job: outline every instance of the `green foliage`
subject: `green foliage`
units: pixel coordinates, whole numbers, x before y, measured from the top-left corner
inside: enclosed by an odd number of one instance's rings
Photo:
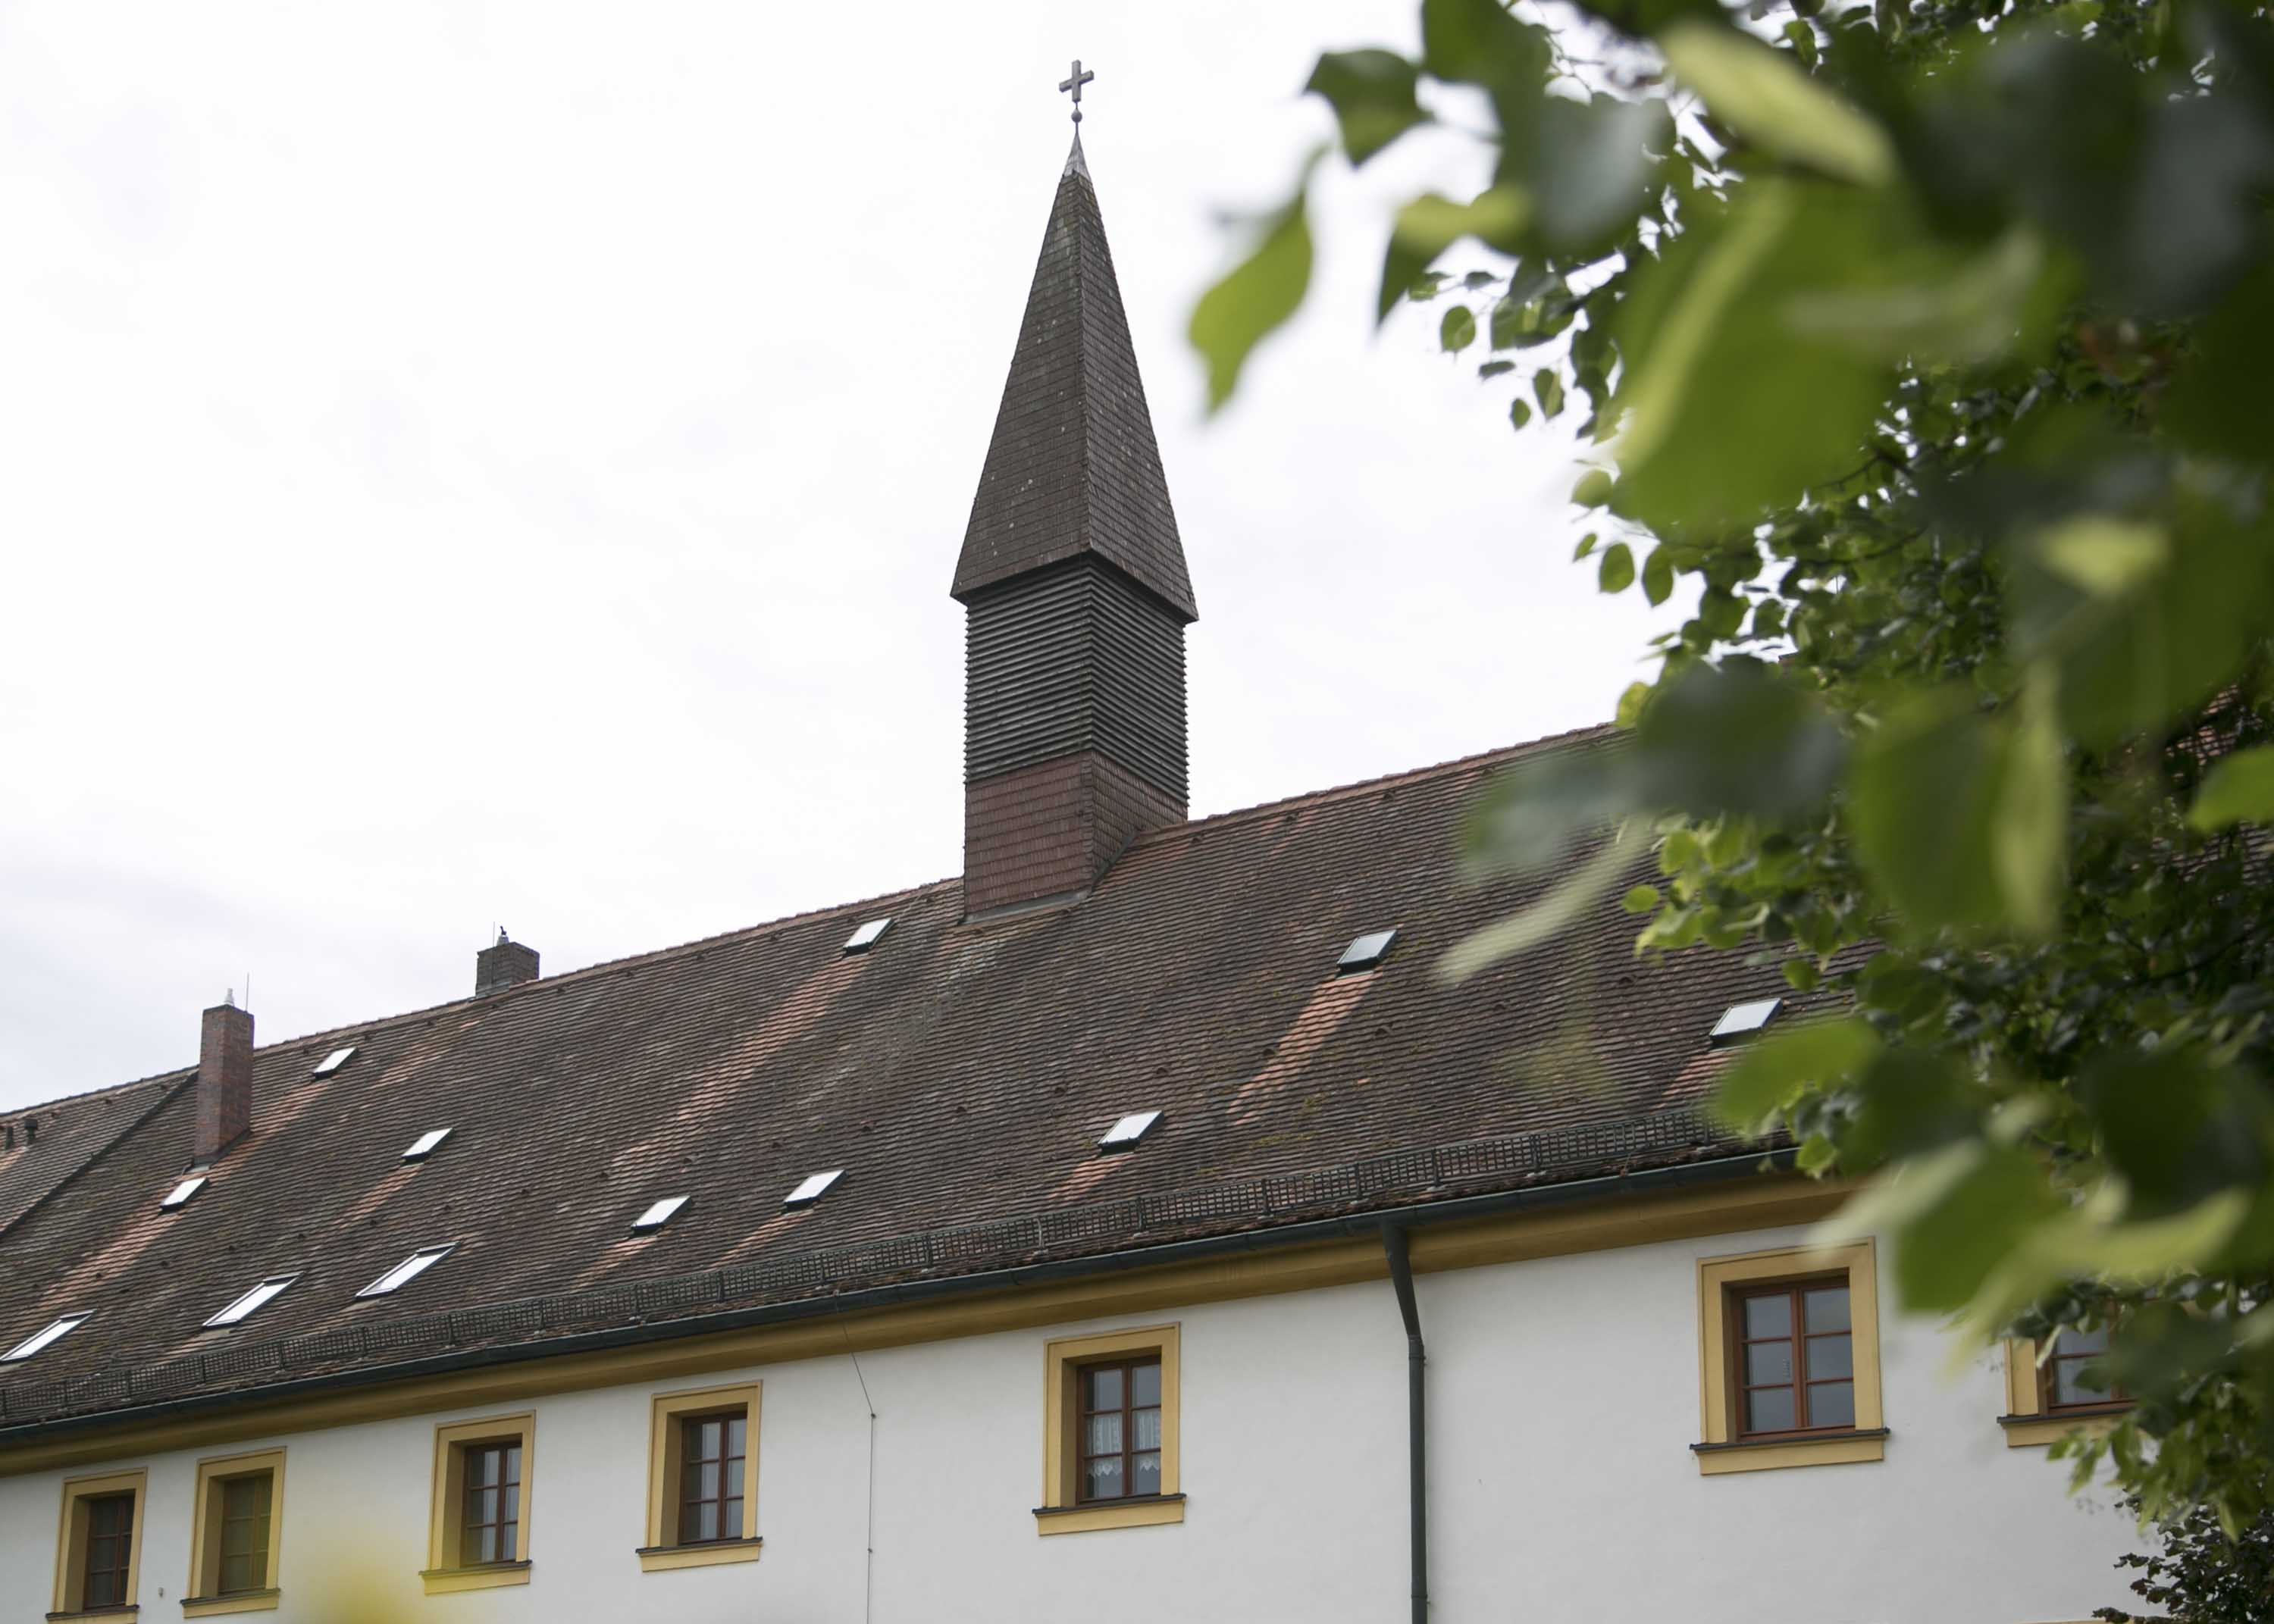
[[[2215,1515],[2200,1509],[2169,1527],[2159,1553],[2123,1558],[2120,1566],[2140,1572],[2129,1588],[2157,1613],[2147,1617],[2186,1620],[2187,1624],[2263,1624],[2270,1596],[2274,1596],[2274,1514],[2263,1515],[2232,1538]],[[2129,1624],[2143,1616],[2123,1608],[2099,1608],[2094,1615],[2112,1624]]]
[[[1444,84],[1485,92],[1494,184],[1466,204],[1424,194],[1397,214],[1379,306],[1438,295],[1437,259],[1465,238],[1501,257],[1440,320],[1444,348],[1527,355],[1517,429],[1577,406],[1591,463],[1570,492],[1594,528],[1576,552],[1603,590],[1697,603],[1618,708],[1625,747],[1553,756],[1497,786],[1472,831],[1478,865],[1522,869],[1598,840],[1576,880],[1449,956],[1448,974],[1470,974],[1585,908],[1617,901],[1638,917],[1643,951],[1706,945],[1750,954],[1816,1015],[1757,1042],[1726,1077],[1720,1108],[1735,1124],[1794,1143],[1804,1169],[1871,1180],[1841,1222],[1896,1235],[1901,1297],[1984,1336],[2111,1327],[2110,1365],[2140,1402],[2112,1434],[2056,1447],[2075,1474],[2111,1473],[2169,1541],[2142,1593],[2188,1618],[2220,1619],[2215,1545],[2263,1566],[2274,1485],[2274,464],[2266,380],[2274,374],[2274,26],[2256,0],[1891,0],[1827,9],[1804,0],[1588,0],[1562,36],[1484,0],[1424,0],[1419,58],[1327,57],[1314,81],[1363,158],[1425,119]],[[1284,320],[1287,297],[1243,306]]]

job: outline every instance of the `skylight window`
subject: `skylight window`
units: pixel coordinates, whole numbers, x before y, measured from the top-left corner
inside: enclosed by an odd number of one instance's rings
[[[635,1220],[632,1228],[636,1232],[652,1231],[662,1227],[686,1204],[689,1197],[681,1195],[659,1199],[653,1203]]]
[[[348,1045],[331,1050],[313,1069],[311,1075],[317,1078],[329,1077],[340,1070],[358,1050],[356,1045]]]
[[[455,1250],[455,1244],[448,1244],[421,1249],[394,1267],[357,1294],[358,1299],[375,1297],[390,1294],[408,1283],[428,1267]]]
[[[299,1277],[296,1273],[267,1277],[256,1286],[245,1293],[204,1323],[207,1328],[233,1326],[241,1322],[283,1291]]]
[[[889,929],[892,921],[890,915],[862,923],[845,944],[843,952],[847,955],[862,954],[870,950]]]
[[[1337,974],[1346,974],[1372,968],[1385,958],[1397,933],[1396,928],[1363,935],[1355,939],[1344,951],[1336,966]]]
[[[72,1332],[91,1317],[84,1312],[57,1319],[0,1357],[0,1363],[14,1363],[29,1359]]]
[[[429,1131],[423,1134],[403,1153],[402,1160],[409,1163],[422,1161],[432,1154],[452,1132],[453,1128],[444,1127]]]
[[[1758,1032],[1766,1026],[1781,1007],[1782,1001],[1778,996],[1737,1004],[1728,1009],[1713,1028],[1708,1041],[1714,1045],[1722,1045]]]
[[[785,1198],[784,1205],[787,1209],[813,1205],[842,1177],[844,1169],[813,1173],[803,1180]]]
[[[207,1182],[207,1175],[194,1174],[182,1179],[172,1187],[161,1201],[162,1209],[170,1211],[182,1207],[203,1188]]]
[[[1097,1143],[1100,1154],[1118,1154],[1131,1150],[1161,1120],[1162,1111],[1155,1109],[1123,1116]]]

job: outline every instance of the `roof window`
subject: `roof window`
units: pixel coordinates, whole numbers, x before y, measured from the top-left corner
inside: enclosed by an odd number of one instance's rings
[[[1117,1154],[1129,1151],[1156,1125],[1163,1115],[1161,1110],[1154,1109],[1121,1116],[1098,1142],[1099,1154]]]
[[[1337,962],[1336,971],[1337,974],[1347,974],[1373,968],[1385,958],[1397,933],[1396,928],[1364,934],[1353,940]]]
[[[1759,1031],[1766,1026],[1781,1007],[1782,1000],[1774,996],[1734,1004],[1721,1017],[1709,1035],[1709,1042],[1715,1046],[1724,1045]]]
[[[340,1070],[358,1052],[357,1045],[347,1045],[330,1051],[313,1067],[311,1076],[318,1078],[328,1077]]]
[[[863,954],[870,951],[889,929],[892,921],[890,915],[862,923],[846,943],[842,951],[847,955]]]
[[[203,1323],[207,1328],[233,1326],[241,1322],[284,1290],[298,1278],[297,1273],[269,1276]]]
[[[192,1174],[177,1182],[161,1200],[162,1210],[172,1211],[181,1208],[207,1184],[207,1176],[201,1174]]]
[[[91,1317],[87,1312],[60,1317],[0,1357],[0,1363],[13,1363],[29,1359],[75,1329]]]
[[[632,1228],[635,1232],[647,1232],[659,1229],[670,1221],[689,1199],[685,1194],[656,1200],[634,1221]]]
[[[450,1126],[428,1131],[423,1134],[403,1153],[402,1160],[407,1162],[421,1162],[430,1156],[454,1131]]]
[[[358,1299],[375,1297],[390,1294],[408,1283],[428,1267],[455,1250],[454,1243],[422,1248],[391,1268],[357,1294]]]
[[[842,1177],[844,1169],[813,1173],[798,1184],[784,1199],[784,1207],[790,1208],[807,1207],[814,1204]]]

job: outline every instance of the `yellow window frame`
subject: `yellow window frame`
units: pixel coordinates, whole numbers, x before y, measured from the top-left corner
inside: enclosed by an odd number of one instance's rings
[[[1180,1523],[1184,1521],[1185,1496],[1181,1486],[1179,1326],[1171,1324],[1050,1341],[1045,1345],[1043,1497],[1034,1513],[1038,1534],[1045,1536],[1122,1528]],[[1078,1434],[1079,1372],[1083,1366],[1108,1358],[1147,1355],[1156,1354],[1161,1365],[1161,1492],[1156,1495],[1116,1502],[1081,1502],[1078,1494],[1075,1447]]]
[[[281,1449],[205,1459],[198,1462],[193,1505],[189,1586],[182,1602],[184,1617],[196,1618],[273,1610],[278,1606],[284,1476],[284,1450]],[[270,1483],[266,1577],[261,1590],[222,1595],[215,1591],[220,1578],[224,1485],[232,1480],[266,1476]]]
[[[1691,1447],[1701,1475],[1709,1476],[1788,1468],[1882,1461],[1886,1433],[1882,1400],[1875,1244],[1869,1238],[1831,1248],[1789,1247],[1698,1260],[1701,1441]],[[1739,1440],[1732,1357],[1731,1304],[1736,1289],[1755,1282],[1844,1274],[1849,1290],[1856,1425],[1849,1430],[1813,1437],[1754,1442]]]
[[[757,1560],[763,1543],[757,1532],[761,1384],[754,1383],[661,1395],[652,1398],[645,1541],[636,1553],[643,1570],[650,1572]],[[678,1525],[683,1422],[689,1417],[730,1412],[740,1410],[745,1420],[742,1530],[738,1538],[692,1545],[682,1544]]]

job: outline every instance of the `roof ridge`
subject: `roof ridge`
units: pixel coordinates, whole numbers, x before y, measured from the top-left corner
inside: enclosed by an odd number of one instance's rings
[[[11,1118],[119,1094],[148,1086],[189,1080],[199,1070],[195,1062],[186,1066],[178,1064],[122,1082],[26,1102],[19,1106],[0,1108],[0,1117]]]
[[[1239,808],[1146,831],[1130,843],[1131,851],[1198,831],[1210,830],[1370,792],[1517,759],[1537,751],[1578,743],[1596,735],[1608,735],[1616,731],[1615,723],[1601,722],[1510,745],[1499,746],[1422,767],[1410,769]]]

